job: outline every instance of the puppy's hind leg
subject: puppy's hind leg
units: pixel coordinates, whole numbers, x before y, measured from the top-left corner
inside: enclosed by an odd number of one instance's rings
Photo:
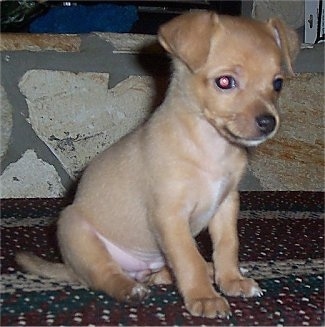
[[[62,212],[58,225],[58,235],[62,256],[66,265],[70,267],[83,283],[94,289],[100,290],[105,292],[119,301],[136,302],[141,300],[149,293],[149,289],[142,284],[137,282],[124,273],[122,269],[117,262],[115,262],[105,246],[92,227],[86,220],[82,211],[73,205],[68,207]]]
[[[168,285],[173,283],[173,278],[170,269],[166,266],[159,271],[151,275],[146,283],[149,285]],[[208,273],[211,283],[215,282],[214,281],[214,270],[213,263],[211,262],[206,262]]]
[[[151,274],[147,282],[148,285],[168,285],[173,283],[173,281],[171,273],[169,269],[165,266],[159,271],[155,273]]]

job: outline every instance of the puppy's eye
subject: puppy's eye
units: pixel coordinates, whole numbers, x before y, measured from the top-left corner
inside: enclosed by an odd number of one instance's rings
[[[276,92],[280,92],[283,86],[283,79],[281,78],[276,78],[273,82],[273,87]]]
[[[237,86],[236,80],[231,76],[225,75],[226,76],[222,76],[215,79],[215,83],[219,89],[226,90],[234,88]]]

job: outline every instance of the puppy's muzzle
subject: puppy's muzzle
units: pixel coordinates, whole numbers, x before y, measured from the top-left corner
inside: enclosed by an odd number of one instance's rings
[[[265,112],[255,116],[251,116],[248,120],[246,116],[239,115],[233,122],[229,123],[223,128],[221,130],[225,136],[231,141],[238,144],[246,146],[256,146],[262,143],[266,140],[270,138],[275,134],[277,130],[279,125],[279,121],[278,117],[273,114],[269,112]]]

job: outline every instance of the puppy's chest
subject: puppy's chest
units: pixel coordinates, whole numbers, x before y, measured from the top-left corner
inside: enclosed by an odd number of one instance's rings
[[[229,176],[226,176],[216,180],[208,180],[198,189],[202,191],[198,191],[195,207],[191,215],[190,220],[190,227],[193,235],[197,235],[202,229],[206,228],[210,220],[214,215],[217,211],[222,202],[227,196],[229,192],[231,183]]]

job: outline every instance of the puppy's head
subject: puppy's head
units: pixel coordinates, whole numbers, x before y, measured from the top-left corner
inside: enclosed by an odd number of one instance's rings
[[[293,76],[292,63],[298,51],[298,39],[296,33],[278,19],[271,19],[266,23],[248,19],[217,15],[211,12],[195,12],[180,16],[161,26],[158,35],[160,43],[174,58],[176,70],[175,75],[177,81],[176,85],[181,91],[185,99],[196,106],[210,123],[225,137],[232,142],[246,146],[257,145],[276,134],[279,124],[279,117],[277,109],[278,98],[281,90],[284,76],[282,69],[284,64],[288,73]]]

